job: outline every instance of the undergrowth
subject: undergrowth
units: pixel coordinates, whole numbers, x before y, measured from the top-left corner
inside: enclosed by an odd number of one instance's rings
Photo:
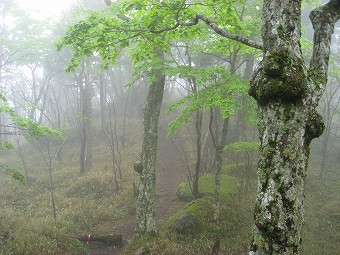
[[[79,150],[78,146],[72,143],[66,143],[63,147],[62,162],[55,161],[53,166],[54,196],[56,207],[56,219],[53,218],[48,171],[39,151],[37,151],[29,144],[22,146],[27,156],[29,181],[26,185],[21,185],[5,177],[0,177],[0,254],[30,255],[45,254],[58,255],[62,254],[67,255],[89,254],[89,246],[72,237],[79,235],[85,235],[89,232],[94,233],[115,233],[115,229],[131,221],[135,207],[135,199],[132,188],[132,182],[138,182],[138,176],[132,169],[133,162],[139,157],[140,140],[132,135],[122,153],[123,179],[120,192],[116,191],[109,150],[104,140],[97,139],[94,148],[94,167],[84,175],[80,175],[78,162]],[[238,255],[247,251],[250,242],[253,220],[253,208],[256,190],[256,181],[255,170],[250,174],[245,185],[240,186],[239,182],[245,173],[245,163],[225,165],[222,170],[221,192],[222,200],[221,217],[217,222],[213,219],[212,207],[213,179],[212,175],[204,175],[200,181],[200,191],[207,194],[203,198],[195,200],[163,222],[158,228],[157,236],[147,236],[131,240],[125,251],[126,255],[134,254],[138,250],[145,250],[145,254],[164,255],[203,255],[210,254],[214,245],[220,240],[220,252],[224,255]],[[305,217],[301,255],[334,255],[340,252],[340,203],[340,181],[335,172],[320,179],[314,168],[315,164],[310,164],[311,168],[306,186]],[[195,214],[199,223],[198,231],[190,235],[177,235],[171,229],[172,224],[182,213]],[[18,169],[23,167],[15,154],[3,153],[2,158]],[[192,192],[188,184],[182,183],[180,187],[189,198]]]
[[[108,234],[115,233],[115,228],[129,221],[130,213],[135,204],[135,200],[132,189],[132,182],[139,180],[131,168],[141,146],[134,141],[135,146],[129,147],[121,151],[123,159],[122,163],[123,179],[120,183],[119,192],[114,185],[114,177],[109,149],[103,140],[97,137],[94,146],[93,167],[84,175],[79,174],[79,149],[78,143],[66,143],[62,148],[62,161],[56,160],[54,154],[52,170],[54,201],[56,208],[56,218],[54,219],[51,204],[51,185],[47,167],[41,153],[41,149],[28,143],[22,145],[28,166],[28,181],[24,186],[6,177],[0,177],[0,255],[19,254],[29,255],[45,254],[58,255],[63,254],[68,255],[89,254],[89,247],[83,242],[79,241],[73,237],[87,235],[88,231],[95,234]],[[6,152],[6,162],[17,169],[22,169],[21,163],[14,152],[10,153]]]
[[[248,246],[251,235],[252,209],[246,206],[251,203],[241,203],[237,198],[224,200],[221,210],[221,216],[218,221],[213,220],[212,201],[212,197],[208,195],[190,203],[183,209],[172,216],[161,226],[156,237],[144,237],[133,241],[124,254],[133,254],[138,250],[145,250],[146,254],[156,255],[168,255],[172,254],[181,255],[196,254],[198,255],[211,254],[212,248],[217,242],[221,242],[220,251],[224,254],[239,254],[246,251]],[[195,215],[198,219],[199,225],[198,231],[194,233],[186,235],[176,234],[171,230],[171,226],[175,219],[184,212]],[[234,210],[238,208],[243,210]]]

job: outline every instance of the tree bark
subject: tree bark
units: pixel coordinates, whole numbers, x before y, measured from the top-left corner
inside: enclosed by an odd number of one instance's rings
[[[260,119],[258,124],[260,139],[260,158],[258,168],[258,190],[254,216],[255,226],[249,255],[295,255],[299,254],[301,239],[301,229],[303,221],[303,210],[304,190],[309,154],[309,146],[311,141],[322,134],[324,126],[321,116],[317,113],[316,108],[326,85],[331,36],[333,32],[335,22],[339,19],[340,1],[335,0],[313,11],[310,16],[315,30],[314,41],[314,52],[309,71],[302,60],[300,41],[301,0],[290,1],[274,0],[265,0],[263,4],[263,26],[262,30],[263,44],[263,58],[252,78],[249,93],[258,103],[260,114]]]
[[[80,120],[81,143],[80,150],[80,173],[84,173],[92,167],[93,149],[93,140],[92,135],[93,137],[92,118],[92,85],[89,79],[86,68],[90,68],[89,60],[83,63],[83,67],[79,76],[78,84],[80,92],[81,113]]]
[[[78,83],[80,94],[80,110],[82,114],[81,114],[79,122],[80,142],[80,154],[79,158],[80,164],[80,173],[83,174],[86,172],[86,152],[87,142],[88,138],[86,125],[85,122],[85,116],[83,108],[83,103],[85,100],[85,94],[83,85],[84,73],[84,66],[83,66],[78,78]]]
[[[86,68],[85,77],[83,104],[83,110],[84,122],[86,130],[87,137],[86,150],[86,159],[85,161],[87,170],[92,168],[93,156],[93,132],[94,134],[92,123],[93,116],[91,115],[93,114],[92,109],[92,103],[93,91],[92,84],[89,77],[89,74],[91,66],[90,61],[86,60]]]
[[[203,110],[197,110],[195,114],[196,114],[195,119],[196,142],[196,159],[194,171],[194,177],[192,191],[194,199],[195,198],[199,198],[201,195],[199,191],[199,180],[201,169],[201,160],[202,152],[201,154],[202,146],[202,134],[203,114]],[[193,92],[196,94],[197,90]]]
[[[151,82],[147,97],[147,101],[144,110],[144,116],[143,123],[144,127],[141,160],[143,167],[140,177],[140,182],[136,213],[137,225],[135,230],[137,234],[154,233],[156,230],[154,215],[155,187],[156,178],[155,169],[157,149],[158,129],[158,123],[161,105],[163,97],[165,81],[165,76],[161,69],[154,69],[152,75]],[[163,53],[158,53],[159,58],[163,59]]]
[[[223,123],[222,127],[221,138],[219,142],[220,143],[216,145],[214,141],[216,152],[216,166],[214,180],[214,199],[213,203],[214,213],[214,220],[218,220],[218,219],[220,215],[220,205],[221,201],[220,194],[220,187],[221,173],[223,161],[223,151],[227,141],[228,128],[229,124],[229,117],[224,119],[223,118]]]
[[[28,175],[28,171],[29,171],[27,162],[22,149],[20,143],[20,138],[17,138],[17,153],[22,163],[24,170],[26,181],[26,183],[29,187],[30,183],[30,179]]]
[[[106,110],[106,85],[104,79],[104,74],[100,74],[99,79],[100,98],[100,108],[101,126],[101,134],[105,134],[105,131],[107,127]]]

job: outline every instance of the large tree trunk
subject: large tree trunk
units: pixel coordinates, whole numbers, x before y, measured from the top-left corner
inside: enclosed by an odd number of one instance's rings
[[[339,18],[340,0],[332,1],[327,5],[312,12],[311,17],[315,31],[314,40],[314,51],[310,69],[307,69],[302,59],[300,44],[300,26],[301,0],[290,1],[274,0],[265,0],[263,6],[263,25],[262,34],[264,46],[263,59],[252,78],[249,92],[258,102],[260,113],[260,119],[258,124],[260,139],[260,157],[258,169],[259,178],[257,199],[254,213],[255,225],[250,254],[291,255],[299,254],[301,239],[301,229],[303,221],[303,207],[304,189],[309,153],[309,146],[312,139],[321,135],[324,127],[322,119],[315,109],[318,103],[326,85],[331,36],[333,32],[335,22]]]
[[[143,123],[144,127],[141,159],[143,167],[140,177],[140,182],[136,215],[137,219],[136,233],[139,234],[151,233],[155,232],[154,210],[155,192],[155,185],[156,179],[155,170],[157,148],[158,130],[158,123],[163,95],[164,91],[165,77],[161,70],[154,70],[150,85],[146,104],[144,110],[144,118]]]

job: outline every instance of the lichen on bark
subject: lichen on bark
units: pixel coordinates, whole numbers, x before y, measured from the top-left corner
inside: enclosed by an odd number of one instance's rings
[[[309,154],[309,146],[311,141],[322,134],[324,126],[321,116],[317,113],[316,108],[326,85],[327,79],[328,60],[330,51],[330,40],[333,32],[335,21],[340,18],[340,0],[333,0],[312,12],[311,19],[315,30],[314,41],[314,51],[309,70],[305,65],[302,59],[300,42],[301,32],[300,24],[301,6],[301,0],[264,0],[263,7],[263,25],[262,34],[264,45],[263,59],[252,77],[249,93],[258,102],[260,113],[260,119],[258,125],[260,140],[260,158],[258,168],[258,190],[254,215],[255,225],[249,255],[299,255],[303,214],[304,185],[306,179]]]
[[[150,80],[154,81],[150,85],[146,104],[144,108],[144,116],[143,123],[144,125],[143,140],[141,158],[142,167],[139,162],[139,169],[141,169],[140,178],[140,182],[138,196],[136,215],[136,219],[137,223],[135,232],[140,235],[147,233],[154,233],[156,229],[154,217],[155,188],[156,178],[156,158],[157,150],[158,128],[158,123],[163,96],[165,83],[165,76],[162,72],[162,70],[154,70],[153,75],[154,77]],[[163,56],[162,53],[159,53],[160,57]]]
[[[268,103],[261,112],[261,118],[259,125],[263,125],[260,135],[260,147],[261,157],[259,163],[258,173],[259,177],[258,192],[254,215],[255,223],[252,247],[252,251],[260,251],[264,254],[291,254],[285,253],[288,248],[296,253],[299,246],[300,240],[300,230],[302,221],[303,189],[307,160],[307,154],[301,155],[300,151],[304,149],[304,130],[303,125],[297,125],[304,113],[304,108],[300,106],[293,109],[285,104],[278,102],[273,103]]]

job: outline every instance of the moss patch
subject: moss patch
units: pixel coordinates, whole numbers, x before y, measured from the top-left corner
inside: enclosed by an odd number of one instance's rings
[[[229,197],[236,192],[237,182],[238,184],[238,178],[228,175],[225,174],[221,175],[221,199],[225,199]],[[200,192],[209,194],[213,194],[214,190],[214,176],[212,175],[204,175],[206,176],[202,176],[199,180],[199,186]],[[191,190],[189,185],[188,182],[184,182],[179,185],[176,192],[177,197],[181,200],[188,202],[193,200],[193,198]]]
[[[213,198],[210,194],[205,197],[192,201],[184,208],[168,218],[160,228],[156,237],[147,240],[143,237],[132,241],[124,252],[127,255],[134,254],[138,251],[149,249],[147,254],[180,255],[198,254],[196,255],[212,254],[212,247],[218,239],[221,243],[220,252],[223,254],[240,254],[245,252],[248,248],[251,235],[252,221],[252,213],[253,209],[248,200],[240,204],[236,201],[230,199],[222,202],[221,217],[218,222],[214,221],[213,216],[213,207],[212,209]],[[171,229],[172,223],[183,213],[195,215],[198,221],[198,226],[195,233],[191,233],[186,235],[174,233]],[[251,196],[250,201],[255,199]]]
[[[183,213],[190,214],[194,215],[197,219],[197,223],[198,223],[194,233],[191,234],[196,234],[201,233],[204,228],[207,227],[204,225],[208,222],[205,221],[207,214],[210,214],[210,212],[207,213],[207,210],[211,211],[212,207],[212,198],[211,196],[207,196],[200,199],[195,200],[190,203],[183,209],[179,211],[167,219],[165,226],[170,230],[173,224]]]
[[[278,46],[278,47],[270,51],[261,62],[250,83],[249,95],[253,97],[259,104],[265,104],[269,101],[276,101],[280,99],[283,102],[296,102],[302,98],[307,90],[307,82],[308,82],[306,74],[305,67],[303,60],[298,56],[287,46]]]

